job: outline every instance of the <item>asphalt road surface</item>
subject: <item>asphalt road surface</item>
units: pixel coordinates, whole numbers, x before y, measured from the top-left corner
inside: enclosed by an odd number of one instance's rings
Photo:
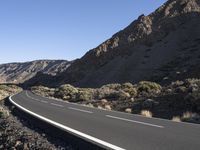
[[[28,113],[53,125],[63,129],[63,130],[83,139],[96,144],[106,149],[129,150],[196,150],[200,149],[200,125],[195,124],[183,123],[179,123],[161,119],[151,118],[147,118],[137,115],[123,113],[112,111],[101,110],[97,109],[57,100],[42,97],[34,94],[29,91],[24,91],[16,95],[10,97],[10,101],[19,108]]]

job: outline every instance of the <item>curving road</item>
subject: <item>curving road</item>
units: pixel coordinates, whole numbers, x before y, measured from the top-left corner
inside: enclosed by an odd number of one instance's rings
[[[42,97],[34,94],[29,91],[24,91],[16,95],[10,97],[10,101],[16,106],[26,112],[55,126],[56,126],[72,134],[84,139],[88,141],[96,144],[106,149],[127,150],[196,150],[200,148],[200,125],[185,123],[179,123],[166,120],[151,118],[146,118],[141,116],[111,111],[101,110],[87,107],[75,104]]]

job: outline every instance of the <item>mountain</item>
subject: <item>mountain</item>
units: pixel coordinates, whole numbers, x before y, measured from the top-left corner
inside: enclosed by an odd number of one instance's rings
[[[60,73],[64,71],[70,66],[71,62],[63,60],[36,60],[38,61],[34,61],[22,63],[14,63],[4,64],[0,65],[0,83],[22,83],[27,80],[28,80],[33,77],[38,73],[48,74],[54,76],[58,74],[56,73]]]
[[[188,77],[200,77],[200,30],[200,0],[169,0],[154,12],[147,16],[141,15],[138,19],[134,21],[127,27],[114,35],[109,39],[101,44],[97,47],[87,52],[82,58],[75,61],[69,68],[53,77],[48,75],[39,74],[28,82],[30,84],[41,84],[50,86],[67,83],[77,86],[84,87],[97,87],[109,83],[115,83],[130,82],[134,83],[143,80],[150,80],[162,83],[170,82],[174,80],[187,78]]]

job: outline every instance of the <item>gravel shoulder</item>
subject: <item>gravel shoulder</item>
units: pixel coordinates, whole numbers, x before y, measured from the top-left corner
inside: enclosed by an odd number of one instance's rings
[[[56,149],[61,150],[59,149],[66,150],[73,150],[72,146],[68,143],[61,140],[55,137],[51,137],[42,130],[40,129],[38,125],[36,128],[32,122],[32,120],[27,119],[26,116],[22,117],[23,113],[22,113],[19,118],[19,113],[21,113],[15,107],[10,105],[7,99],[2,101],[1,102],[0,106],[3,113],[6,113],[2,115],[1,114],[0,123],[0,149],[11,149],[15,150],[15,149],[19,150],[24,149],[24,150],[29,149],[45,149],[52,150]]]
[[[88,142],[67,133],[42,121],[35,118],[23,112],[15,107],[10,103],[8,99],[3,99],[5,100],[0,101],[0,107],[1,111],[0,120],[0,150],[27,150],[31,149],[44,150],[77,150],[84,149],[99,150],[103,148],[101,148]]]

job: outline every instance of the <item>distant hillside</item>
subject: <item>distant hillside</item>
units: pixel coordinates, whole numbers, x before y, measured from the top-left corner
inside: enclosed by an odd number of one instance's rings
[[[163,82],[170,82],[174,80],[195,77],[200,77],[200,73],[199,69],[200,59],[200,0],[170,0],[151,14],[147,16],[142,15],[123,30],[117,33],[111,38],[104,42],[96,48],[89,51],[80,59],[74,62],[68,69],[54,77],[40,74],[28,82],[30,84],[41,84],[54,85],[68,83],[78,86],[85,87],[97,87],[109,83],[116,83],[130,82],[134,83],[143,80],[149,80]]]
[[[60,73],[64,71],[70,66],[71,62],[63,60],[36,60],[38,61],[34,61],[22,63],[14,63],[4,64],[0,65],[0,83],[22,83],[27,80],[33,77],[38,73],[40,72],[46,74],[48,74],[54,76],[58,74],[56,73]]]

